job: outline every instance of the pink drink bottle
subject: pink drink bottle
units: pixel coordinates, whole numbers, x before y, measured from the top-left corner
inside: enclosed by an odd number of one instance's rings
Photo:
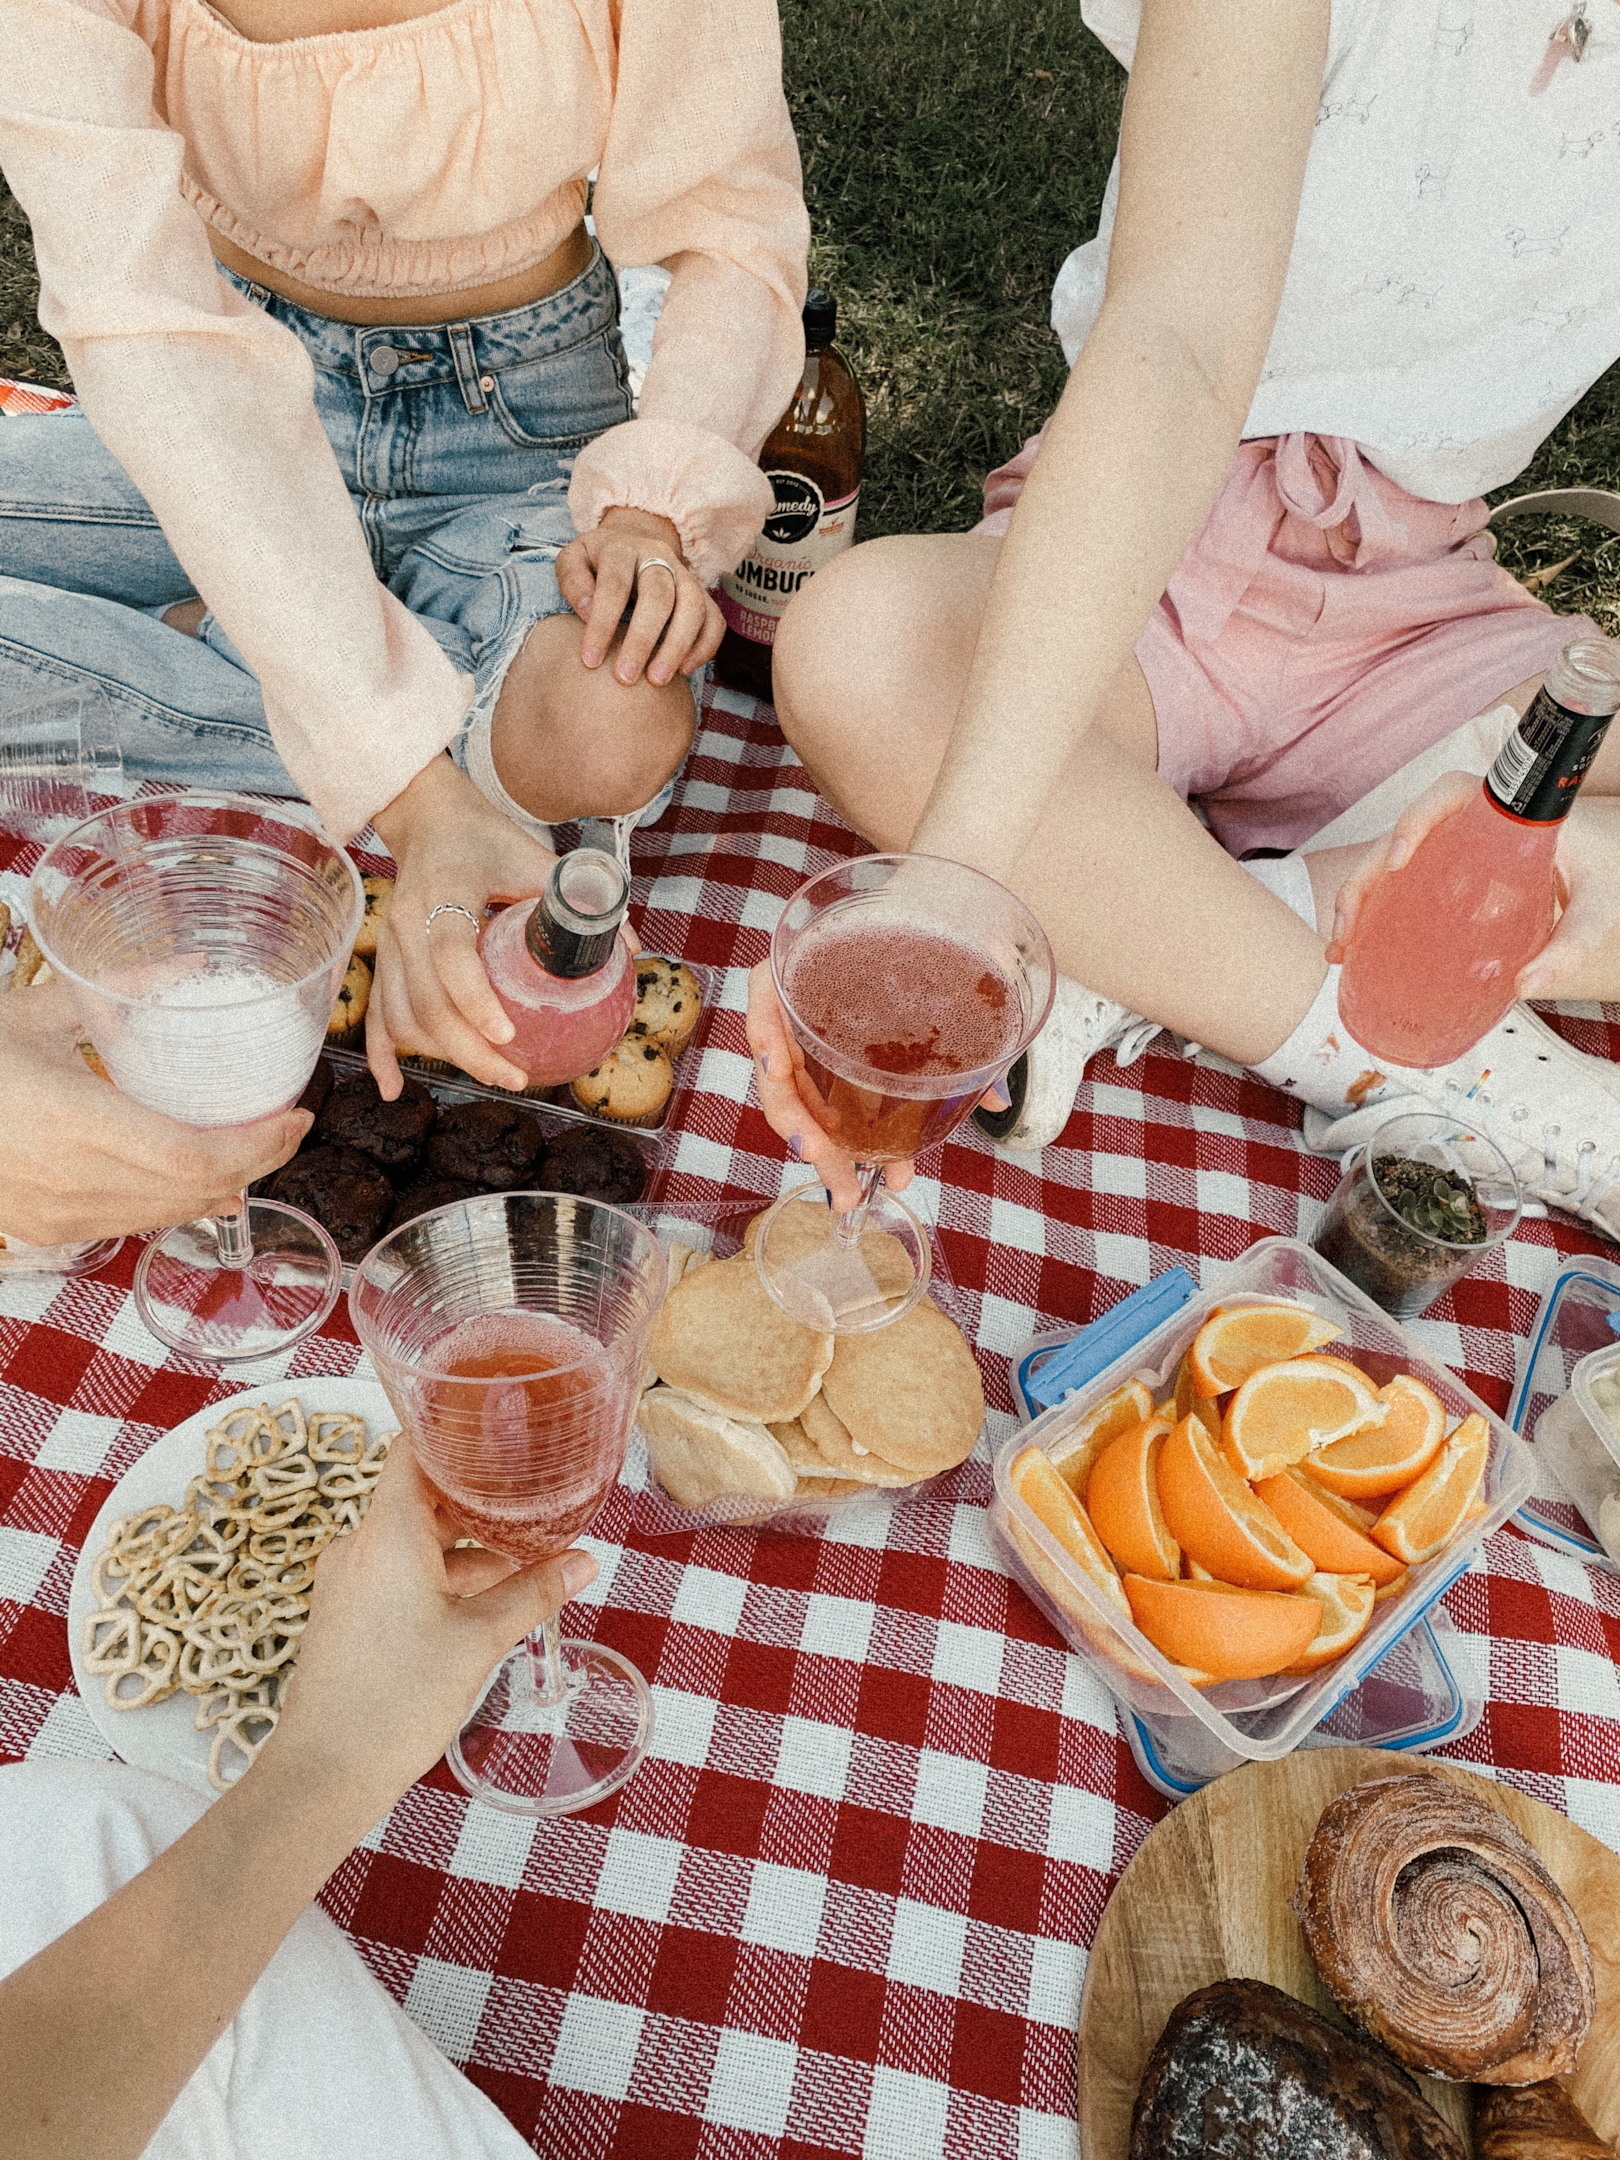
[[[1603,637],[1577,639],[1561,654],[1470,805],[1431,832],[1404,867],[1382,876],[1363,907],[1344,961],[1339,993],[1339,1014],[1359,1044],[1394,1063],[1430,1068],[1448,1063],[1481,1039],[1512,1004],[1516,978],[1552,936],[1556,912],[1554,861],[1562,819],[1571,807],[1620,701],[1620,648]]]
[[[560,1084],[591,1070],[625,1033],[635,1003],[635,964],[618,932],[629,900],[629,874],[613,856],[583,847],[559,859],[538,902],[523,901],[503,910],[482,931],[478,948],[495,992],[517,1031],[503,1052],[528,1073],[530,1086]]]

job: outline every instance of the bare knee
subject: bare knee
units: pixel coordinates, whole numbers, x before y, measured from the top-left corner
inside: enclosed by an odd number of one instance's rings
[[[696,721],[690,684],[683,676],[660,688],[643,678],[633,686],[622,685],[612,672],[620,641],[616,640],[601,668],[587,671],[578,661],[583,626],[572,615],[549,618],[535,627],[509,670],[493,715],[492,748],[496,769],[508,793],[530,814],[550,824],[586,816],[619,814],[642,808],[678,769],[690,746]]]
[[[860,723],[862,711],[882,696],[881,679],[896,666],[894,647],[907,641],[910,592],[905,570],[905,542],[879,540],[863,544],[834,559],[800,590],[779,624],[772,660],[774,704],[786,738],[811,763],[816,746]]]

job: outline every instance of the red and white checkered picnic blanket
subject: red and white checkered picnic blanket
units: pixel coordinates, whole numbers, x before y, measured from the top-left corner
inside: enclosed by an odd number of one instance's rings
[[[1164,1803],[1137,1775],[1104,1690],[1004,1576],[985,1535],[990,1469],[979,1455],[939,1495],[901,1507],[875,1533],[858,1519],[818,1541],[727,1531],[656,1540],[639,1534],[622,1491],[592,1533],[603,1567],[579,1626],[634,1658],[658,1692],[654,1754],[620,1795],[590,1816],[533,1826],[472,1804],[440,1765],[335,1875],[323,1903],[409,2012],[552,2160],[820,2160],[859,2153],[877,2160],[1073,2160],[1074,2025],[1087,1948],[1112,1885]],[[1233,1257],[1266,1232],[1308,1233],[1338,1167],[1301,1151],[1297,1108],[1255,1081],[1157,1047],[1125,1072],[1098,1060],[1063,1138],[1034,1168],[995,1154],[969,1126],[919,1180],[980,1350],[995,1443],[1007,1429],[1006,1357],[1035,1327],[1082,1323],[1165,1266]],[[0,1281],[0,1757],[106,1753],[72,1689],[64,1619],[77,1550],[112,1483],[161,1432],[238,1385],[177,1370],[133,1317],[130,1247],[105,1274],[74,1282]],[[696,1199],[775,1194],[790,1166],[749,1096],[742,972],[763,955],[780,904],[807,875],[859,846],[816,797],[770,721],[722,693],[713,699],[671,815],[635,839],[636,908],[646,942],[726,971],[671,1161],[675,1191]],[[1452,1754],[1551,1801],[1620,1850],[1620,1583],[1507,1530],[1445,1601],[1490,1676],[1485,1720]],[[1536,1301],[1566,1254],[1603,1249],[1568,1222],[1532,1222],[1418,1327],[1432,1351],[1501,1409]],[[352,1370],[358,1354],[341,1313],[287,1364],[287,1375]],[[1580,1046],[1620,1056],[1620,1031],[1591,1016],[1559,1023]]]

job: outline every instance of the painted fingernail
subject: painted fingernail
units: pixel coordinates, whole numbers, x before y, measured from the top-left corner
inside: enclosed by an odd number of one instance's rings
[[[579,1551],[570,1551],[562,1558],[561,1573],[566,1593],[570,1597],[576,1596],[594,1580],[598,1572],[596,1562],[589,1554]]]
[[[581,664],[588,668],[594,668],[599,664],[602,656],[599,652],[591,648],[581,648]]]
[[[766,1052],[760,1055],[759,1064],[762,1076],[768,1078],[770,1071],[770,1053]]]
[[[594,595],[590,591],[582,594],[575,604],[576,611],[582,619],[588,619],[591,609]]]
[[[990,1107],[996,1111],[1005,1111],[1011,1105],[1011,1097],[1003,1083],[997,1082],[987,1091],[986,1099]]]
[[[659,687],[665,686],[669,679],[668,669],[660,666],[649,669],[649,680]]]
[[[486,1039],[495,1044],[502,1044],[512,1040],[516,1031],[510,1019],[504,1016],[501,1020],[490,1024],[485,1031]]]
[[[789,1137],[787,1142],[788,1150],[795,1160],[802,1160],[802,1135],[794,1134]]]
[[[1385,868],[1392,870],[1402,867],[1408,860],[1412,852],[1411,844],[1403,839],[1397,839],[1390,845]]]

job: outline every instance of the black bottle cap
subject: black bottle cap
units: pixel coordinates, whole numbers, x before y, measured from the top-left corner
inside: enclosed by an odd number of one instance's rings
[[[630,875],[615,857],[596,849],[582,848],[562,857],[553,869],[544,893],[531,912],[526,933],[527,950],[537,964],[554,977],[574,980],[596,972],[609,960],[630,896]]]
[[[808,292],[802,315],[802,321],[807,345],[814,350],[831,344],[835,338],[837,327],[837,303],[835,297],[825,289],[813,288]]]

